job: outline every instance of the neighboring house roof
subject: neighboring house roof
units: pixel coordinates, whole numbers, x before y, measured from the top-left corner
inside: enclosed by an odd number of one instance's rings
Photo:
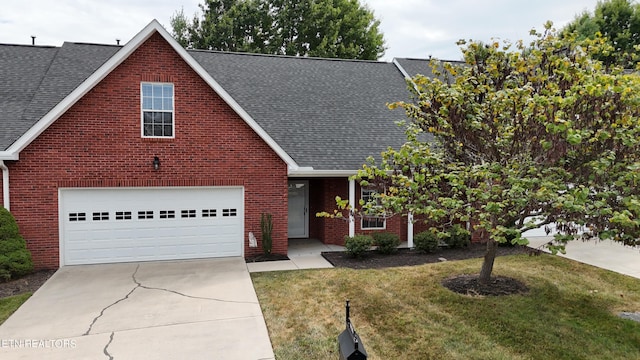
[[[435,77],[430,63],[430,59],[401,58],[400,58],[397,58],[393,60],[403,71],[405,76],[411,77],[415,77],[417,75],[423,75],[429,78]],[[454,66],[467,66],[463,61],[457,61],[441,60],[440,63],[449,63]],[[440,75],[441,80],[445,78],[446,72],[442,71],[444,73]]]
[[[60,48],[51,47],[6,45],[0,46],[0,78],[2,82],[0,86],[0,120],[3,131],[0,137],[0,149],[5,150],[93,73],[101,65],[118,51],[120,47],[112,46],[69,43],[64,43]]]
[[[28,131],[35,137],[59,115],[53,113],[64,111],[116,66],[142,43],[155,31],[160,32],[180,54],[230,105],[289,164],[290,170],[321,171],[351,171],[359,169],[368,156],[377,156],[388,147],[399,147],[406,139],[403,129],[395,125],[395,121],[406,118],[401,110],[390,111],[386,103],[410,99],[403,73],[413,74],[419,63],[429,63],[425,60],[405,59],[392,63],[384,62],[292,57],[209,51],[183,50],[155,20],[125,46],[66,43],[59,47],[0,45],[0,126],[3,130],[0,136],[0,154],[10,148],[19,148],[16,144],[19,138],[23,142]],[[40,129],[34,130],[45,116],[48,122]],[[402,69],[406,64],[408,71]]]

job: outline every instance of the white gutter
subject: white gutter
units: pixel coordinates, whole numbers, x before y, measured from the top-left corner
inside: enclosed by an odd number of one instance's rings
[[[7,166],[5,165],[3,160],[0,160],[0,168],[2,171],[2,181],[3,187],[2,191],[3,197],[3,205],[5,209],[10,210],[10,206],[9,183],[9,170]]]
[[[288,177],[350,177],[357,174],[357,170],[314,170],[313,168],[301,167],[295,170],[290,169],[288,173]]]

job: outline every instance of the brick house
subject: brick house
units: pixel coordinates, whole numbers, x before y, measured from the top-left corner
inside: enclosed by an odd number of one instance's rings
[[[393,122],[405,118],[402,112],[388,110],[385,103],[408,99],[405,78],[425,61],[402,59],[386,62],[307,58],[185,50],[154,20],[124,46],[66,43],[59,47],[12,45],[0,45],[0,167],[2,171],[0,204],[11,210],[17,220],[37,268],[56,268],[63,265],[230,256],[249,256],[260,253],[260,214],[273,214],[273,253],[287,254],[288,238],[317,238],[326,243],[341,243],[347,234],[387,231],[398,233],[404,241],[412,236],[412,224],[404,217],[346,221],[317,218],[315,213],[334,209],[336,195],[356,201],[369,193],[349,179],[369,156],[376,156],[389,146],[399,147],[405,140],[404,131]],[[258,247],[250,246],[250,232],[258,238]]]

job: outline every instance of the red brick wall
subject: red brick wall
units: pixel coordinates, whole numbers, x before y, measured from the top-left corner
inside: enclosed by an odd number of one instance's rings
[[[344,245],[344,236],[349,234],[349,223],[343,219],[337,219],[315,218],[317,212],[325,211],[331,213],[336,209],[335,197],[339,196],[343,199],[348,199],[348,180],[345,178],[324,178],[310,181],[310,204],[312,202],[310,216],[310,237],[317,238],[328,244],[333,244]],[[376,232],[389,232],[397,234],[403,242],[407,240],[407,221],[406,216],[397,215],[387,220],[386,230],[363,230],[361,227],[361,220],[357,215],[355,219],[356,227],[356,234],[372,234]],[[356,184],[356,206],[359,207],[358,203],[360,198],[361,193],[360,186]],[[345,211],[342,216],[347,217],[348,213]],[[313,205],[314,201],[317,205]]]
[[[287,253],[287,166],[231,108],[187,65],[159,35],[155,34],[151,38],[44,132],[20,154],[20,161],[10,163],[12,211],[32,253],[37,268],[57,268],[59,264],[58,187],[203,186],[226,185],[242,185],[245,189],[245,256],[261,252],[261,247],[249,249],[247,240],[250,230],[260,238],[260,214],[265,211],[274,214],[273,253]],[[140,86],[141,81],[173,82],[175,95],[175,139],[141,139]],[[161,158],[161,170],[154,171],[151,164],[154,156]]]

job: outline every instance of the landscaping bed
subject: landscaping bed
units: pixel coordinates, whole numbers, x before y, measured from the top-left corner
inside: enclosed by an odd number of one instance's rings
[[[12,296],[27,293],[33,293],[53,275],[56,270],[44,270],[42,271],[37,271],[17,279],[6,282],[0,282],[0,298]]]
[[[391,267],[410,266],[456,260],[462,260],[483,257],[486,251],[486,244],[473,243],[468,246],[460,248],[447,248],[443,247],[432,253],[427,253],[406,248],[402,248],[392,254],[381,254],[374,250],[365,252],[361,257],[353,257],[345,252],[323,252],[321,255],[335,267],[343,267],[355,269],[374,269]],[[538,254],[539,250],[534,249],[524,246],[500,246],[497,251],[497,256],[515,255],[524,253],[529,254]]]

